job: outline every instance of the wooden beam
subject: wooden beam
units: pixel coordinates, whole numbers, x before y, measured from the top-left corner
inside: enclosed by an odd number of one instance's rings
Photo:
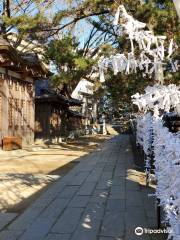
[[[0,62],[0,67],[10,67],[15,66],[13,62],[11,61],[6,61],[4,62]]]

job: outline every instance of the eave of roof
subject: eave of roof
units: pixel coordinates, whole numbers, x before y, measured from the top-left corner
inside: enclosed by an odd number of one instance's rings
[[[17,50],[14,49],[9,43],[9,42],[0,35],[0,54],[7,54],[7,57],[15,64],[12,66],[3,66],[6,67],[13,67],[15,72],[16,71],[22,70],[22,72],[27,72],[27,70],[23,68],[29,68],[28,70],[30,75],[34,78],[38,78],[46,76],[46,77],[52,75],[52,74],[47,67],[39,58],[39,57],[34,54],[31,54],[32,59],[28,59],[28,55],[30,55],[30,54],[27,54],[20,55]]]
[[[68,102],[66,98],[62,95],[60,96],[59,94],[58,96],[54,94],[44,94],[40,96],[36,96],[35,98],[36,102],[46,103],[47,102],[59,104],[62,105],[60,104],[64,104],[68,106]]]
[[[84,103],[82,101],[77,99],[71,98],[69,99],[68,99],[70,106],[80,106]]]
[[[85,116],[80,113],[79,112],[68,109],[68,111],[67,112],[69,117],[76,117],[81,118],[85,118]]]

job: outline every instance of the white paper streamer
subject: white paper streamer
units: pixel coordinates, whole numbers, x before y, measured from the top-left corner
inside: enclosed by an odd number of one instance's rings
[[[175,240],[180,239],[180,169],[180,131],[176,133],[171,133],[165,126],[164,128],[162,120],[159,116],[159,109],[169,112],[171,107],[175,108],[179,106],[180,102],[180,88],[175,85],[163,86],[156,85],[152,87],[148,86],[145,90],[145,94],[141,96],[138,92],[132,97],[133,103],[137,105],[141,111],[145,112],[146,114],[136,119],[137,123],[137,143],[141,145],[144,151],[147,156],[151,153],[151,145],[153,141],[154,152],[155,172],[156,181],[157,179],[156,195],[160,200],[160,204],[164,209],[166,214],[165,219],[168,223],[170,225],[169,230],[170,230],[169,239],[172,237]],[[148,172],[150,168],[150,159],[151,158],[147,157],[146,162],[146,168]],[[146,113],[149,109],[154,112],[154,117],[150,113]],[[152,131],[153,133],[153,139],[152,136]]]
[[[149,110],[155,111],[163,110],[167,112],[169,112],[171,108],[176,108],[180,103],[180,88],[173,84],[166,86],[161,85],[157,85],[153,86],[154,87],[148,86],[145,90],[145,94],[141,95],[138,93],[132,96],[132,100],[133,104],[137,105],[140,111],[142,111],[146,112]]]
[[[169,45],[168,49],[165,49],[165,44],[166,36],[155,36],[152,31],[145,30],[146,24],[142,22],[138,21],[128,14],[124,6],[125,5],[120,5],[117,10],[114,20],[114,25],[118,25],[120,17],[123,21],[125,23],[120,25],[121,28],[120,35],[127,35],[130,41],[131,45],[131,52],[127,54],[127,57],[123,54],[119,54],[112,56],[108,59],[101,58],[101,63],[99,64],[100,68],[100,76],[102,75],[102,71],[112,65],[115,76],[120,72],[124,72],[125,74],[136,73],[138,69],[142,71],[144,70],[146,75],[147,73],[151,78],[153,73],[157,77],[158,66],[163,66],[165,60],[167,59],[171,64],[172,72],[178,71],[178,64],[174,64],[171,57],[175,50],[175,45],[173,39],[171,39]],[[138,59],[135,58],[134,53],[134,41],[137,42],[141,51],[140,55]],[[123,61],[126,57],[128,61]],[[109,65],[105,64],[109,61]],[[105,80],[103,77],[103,81]],[[118,58],[119,60],[115,59]]]
[[[120,12],[120,8],[119,6],[115,15],[114,22],[113,23],[115,26],[118,25],[119,21]]]
[[[178,240],[180,237],[180,174],[179,176],[180,170],[180,132],[176,133],[177,134],[170,133],[166,127],[164,127],[160,118],[155,118],[153,126],[154,138],[154,142],[155,168],[155,173],[157,181],[156,195],[160,200],[160,204],[165,209],[166,215],[166,219],[170,226],[171,233],[168,237],[173,237],[173,240]]]

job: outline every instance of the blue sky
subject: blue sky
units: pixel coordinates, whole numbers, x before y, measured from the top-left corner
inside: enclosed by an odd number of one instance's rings
[[[80,43],[81,48],[88,37],[91,30],[91,27],[89,23],[85,20],[82,20],[77,23],[73,32],[73,33],[78,39]],[[66,9],[73,6],[73,5],[77,5],[79,3],[83,1],[81,0],[73,0],[71,4],[69,5],[67,4],[67,0],[55,0],[53,3],[53,7],[51,8],[47,11],[47,16],[48,14],[51,19],[51,16],[57,12],[57,11]],[[0,11],[2,14],[3,5],[3,1],[1,0],[0,1]],[[69,19],[67,19],[63,21],[68,23]],[[15,0],[12,0],[12,4],[16,2]]]

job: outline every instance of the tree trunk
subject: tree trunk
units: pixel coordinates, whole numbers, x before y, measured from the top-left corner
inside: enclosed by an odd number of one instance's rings
[[[11,16],[10,11],[11,13],[10,8],[10,0],[3,0],[3,7],[2,16],[6,16],[6,17],[10,18],[10,14]],[[1,27],[0,33],[2,34],[6,34],[6,26],[4,22],[2,22],[0,27]]]
[[[9,18],[10,18],[11,14],[10,7],[10,0],[4,0],[3,3],[3,15],[4,15]]]

